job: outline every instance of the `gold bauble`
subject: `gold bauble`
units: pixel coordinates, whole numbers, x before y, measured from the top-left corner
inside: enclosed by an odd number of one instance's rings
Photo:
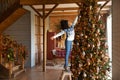
[[[100,51],[100,55],[101,54],[104,52]]]
[[[91,59],[93,55],[91,54],[93,53],[90,53],[90,57]]]
[[[75,36],[78,38],[80,38],[80,36],[78,35]]]
[[[100,31],[100,29],[97,29],[97,33],[101,32]]]
[[[83,51],[82,55],[85,56],[85,52]]]
[[[95,41],[94,37],[92,40]]]
[[[100,45],[100,40],[97,44],[98,48]]]
[[[98,74],[100,70],[98,66],[97,68],[97,72]]]
[[[88,44],[88,47],[90,47],[90,44]]]
[[[92,27],[95,28],[95,24],[93,24]]]
[[[96,32],[95,34],[96,38],[98,35]]]
[[[84,72],[83,76],[86,77],[87,77],[87,74]]]
[[[86,49],[82,48],[83,51]]]
[[[81,36],[83,36],[83,33],[81,33]]]
[[[103,26],[101,23],[100,25],[101,29]]]
[[[85,34],[85,38],[88,38],[87,34],[86,36]]]
[[[82,67],[84,65],[80,64],[79,63],[79,67]]]
[[[88,65],[90,65],[90,62],[88,62]]]
[[[91,11],[92,7],[92,6],[89,7]]]
[[[93,49],[95,46],[96,45],[92,45]]]

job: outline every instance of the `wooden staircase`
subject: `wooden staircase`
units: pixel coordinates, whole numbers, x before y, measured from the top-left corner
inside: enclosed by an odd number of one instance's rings
[[[14,41],[14,40],[9,37],[11,36],[5,35],[0,35],[0,80],[11,79],[15,77],[21,73],[25,71],[26,71],[25,68],[25,63],[27,56],[28,52],[25,46],[21,44],[16,43],[16,41]],[[10,45],[12,46],[9,46]]]
[[[17,65],[13,67],[12,68],[12,74],[10,74],[10,69],[9,69],[4,66],[0,64],[0,80],[2,79],[6,79],[15,78],[17,75],[22,74],[20,73],[27,71],[24,69],[22,69],[21,65]]]
[[[15,77],[21,73],[25,71],[26,71],[24,67],[25,61],[24,57],[19,54],[23,54],[23,51],[25,54],[24,50],[25,50],[23,46],[23,45],[16,43],[13,42],[13,40],[12,40],[6,36],[4,35],[0,35],[0,80],[6,80],[6,79],[8,80]],[[0,3],[1,7],[0,5],[0,33],[1,33],[5,30],[17,20],[27,12],[28,11],[23,8],[22,9],[22,4],[21,6],[19,0],[1,0]],[[8,60],[8,57],[6,56],[7,55],[8,55],[9,52],[7,52],[5,51],[9,49],[7,48],[12,48],[13,50],[14,60],[12,61]],[[5,41],[3,40],[6,39],[8,40],[6,41],[5,40],[6,45],[1,41]],[[13,43],[9,44],[8,43],[7,41],[9,41]],[[16,47],[15,45],[20,45]],[[11,47],[8,45],[12,45]],[[4,5],[5,4],[7,5]],[[19,56],[16,56],[17,55]]]
[[[3,21],[0,23],[0,33],[1,33],[12,24],[17,20],[28,11],[22,8],[19,8],[17,9],[8,17]]]
[[[9,69],[5,68],[4,66],[0,64],[0,80],[4,79],[8,79],[9,77]]]
[[[26,69],[22,69],[21,65],[17,65],[13,67],[12,72],[12,76],[14,79],[17,75],[21,74],[21,73],[26,71]]]

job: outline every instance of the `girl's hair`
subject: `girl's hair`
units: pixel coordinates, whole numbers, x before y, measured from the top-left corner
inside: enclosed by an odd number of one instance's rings
[[[60,24],[61,22],[61,28],[63,29],[67,29],[68,27],[68,20],[61,20]]]

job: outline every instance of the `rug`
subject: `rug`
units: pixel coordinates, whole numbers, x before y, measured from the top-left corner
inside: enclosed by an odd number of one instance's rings
[[[55,63],[54,61],[47,61],[46,66],[47,69],[56,69],[56,70],[62,70],[65,69],[63,67],[64,66],[64,61],[63,60],[57,60]],[[57,62],[57,63],[56,62]]]
[[[47,69],[52,69],[61,70],[65,69],[63,67],[63,65],[56,65],[52,66],[46,66]]]

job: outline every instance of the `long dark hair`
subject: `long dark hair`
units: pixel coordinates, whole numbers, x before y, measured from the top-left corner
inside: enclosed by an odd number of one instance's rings
[[[61,28],[63,29],[67,29],[68,27],[68,20],[61,20],[60,24],[61,22]]]

